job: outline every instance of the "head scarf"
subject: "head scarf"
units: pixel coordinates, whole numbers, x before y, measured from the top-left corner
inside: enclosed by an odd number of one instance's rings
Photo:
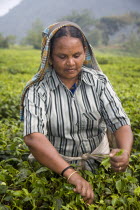
[[[42,80],[48,68],[50,68],[49,60],[50,52],[50,41],[51,39],[55,34],[58,30],[65,26],[73,26],[79,29],[81,32],[84,38],[86,47],[86,57],[84,62],[83,65],[89,68],[94,69],[98,71],[102,71],[101,70],[95,57],[94,54],[92,46],[89,44],[83,32],[80,27],[76,24],[72,22],[68,21],[63,21],[61,22],[56,23],[52,25],[51,25],[43,31],[42,36],[43,37],[42,39],[41,58],[41,63],[38,71],[33,78],[29,81],[27,83],[22,93],[21,99],[20,114],[20,119],[23,120],[24,110],[23,104],[25,95],[28,88],[32,86],[34,84]]]

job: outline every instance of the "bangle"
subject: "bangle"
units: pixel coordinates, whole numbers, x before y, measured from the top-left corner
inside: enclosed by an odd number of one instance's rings
[[[71,173],[68,178],[67,180],[68,182],[72,175],[75,175],[73,174],[78,173],[78,171],[75,171]]]
[[[63,176],[64,173],[67,169],[71,168],[75,168],[73,166],[69,166],[67,167],[62,171],[60,175]]]

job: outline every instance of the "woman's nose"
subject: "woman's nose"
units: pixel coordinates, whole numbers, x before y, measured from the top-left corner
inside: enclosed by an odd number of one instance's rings
[[[70,66],[74,65],[75,63],[73,58],[69,58],[67,61],[67,65]]]

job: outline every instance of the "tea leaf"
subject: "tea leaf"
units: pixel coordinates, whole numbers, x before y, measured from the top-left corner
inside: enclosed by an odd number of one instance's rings
[[[116,188],[119,194],[120,192],[121,194],[122,187],[123,189],[123,185],[121,180],[118,180],[116,183]]]
[[[135,195],[140,196],[140,186],[136,188],[135,189],[134,191]]]

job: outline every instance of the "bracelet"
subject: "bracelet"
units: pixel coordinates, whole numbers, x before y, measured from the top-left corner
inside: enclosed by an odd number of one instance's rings
[[[78,173],[78,171],[75,171],[71,173],[68,178],[67,180],[68,182],[72,175],[75,175],[73,174]]]
[[[67,167],[62,171],[60,175],[63,176],[64,173],[67,169],[71,168],[75,168],[73,166],[69,166]]]

